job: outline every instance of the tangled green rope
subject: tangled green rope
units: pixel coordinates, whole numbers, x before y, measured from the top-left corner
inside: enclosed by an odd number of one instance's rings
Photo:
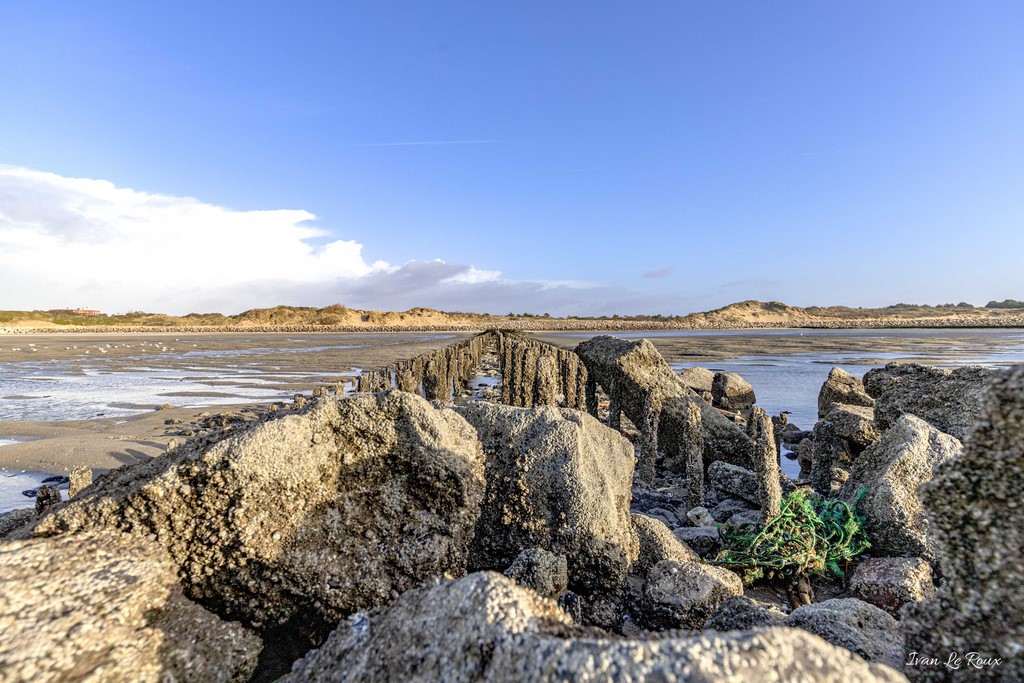
[[[862,487],[852,507],[843,501],[825,499],[806,488],[794,491],[782,501],[779,514],[758,530],[749,533],[720,526],[724,548],[714,560],[716,564],[738,571],[748,585],[761,578],[795,578],[802,575],[825,575],[829,573],[840,579],[844,576],[843,566],[870,546],[863,529],[864,519],[854,510],[868,489]]]

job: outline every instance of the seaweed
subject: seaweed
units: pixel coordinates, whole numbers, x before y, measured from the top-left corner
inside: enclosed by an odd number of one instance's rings
[[[845,575],[844,566],[871,545],[864,531],[864,518],[856,512],[856,507],[868,490],[861,487],[852,506],[843,501],[827,499],[807,489],[799,489],[789,494],[782,502],[779,513],[760,528],[735,529],[719,526],[724,548],[712,562],[738,572],[747,586],[762,578],[774,579],[785,578],[794,580],[802,576],[831,576],[842,579]]]

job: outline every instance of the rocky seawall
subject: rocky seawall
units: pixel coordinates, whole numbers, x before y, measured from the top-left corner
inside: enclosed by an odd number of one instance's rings
[[[978,681],[1024,681],[1020,491],[1024,484],[1024,371],[940,370],[898,363],[872,371],[863,382],[836,370],[820,392],[818,424],[804,431],[764,412],[741,377],[720,373],[676,375],[650,343],[597,336],[569,352],[508,331],[490,331],[359,377],[355,395],[331,395],[330,389],[178,444],[165,455],[82,480],[68,502],[43,494],[35,508],[0,516],[0,668],[4,680],[419,681],[905,681],[960,680],[948,658],[973,652]],[[502,381],[486,401],[452,402],[484,366],[501,369]],[[794,481],[778,473],[781,443],[792,445],[805,459],[806,475]],[[758,544],[781,530],[787,544],[775,555],[759,556]]]

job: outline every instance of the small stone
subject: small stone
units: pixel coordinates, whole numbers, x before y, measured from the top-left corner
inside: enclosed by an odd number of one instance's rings
[[[711,526],[705,526],[703,527],[679,527],[672,532],[675,537],[684,543],[693,550],[701,557],[706,557],[714,553],[720,547],[720,537],[717,527]]]
[[[714,526],[715,521],[706,507],[694,507],[686,513],[687,518],[692,522],[694,526],[699,527],[705,526],[707,527]]]

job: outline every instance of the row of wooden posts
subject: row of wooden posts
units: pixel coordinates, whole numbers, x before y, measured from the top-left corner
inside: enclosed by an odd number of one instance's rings
[[[575,352],[553,346],[514,332],[488,331],[443,348],[358,376],[356,391],[370,392],[393,388],[420,394],[429,400],[451,400],[479,371],[483,356],[490,351],[497,352],[501,376],[501,402],[520,407],[555,405],[586,411],[597,417],[597,383],[580,357]],[[766,517],[777,512],[779,503],[777,452],[771,419],[755,408],[748,433],[755,445],[752,457]],[[702,431],[700,411],[691,403],[681,425],[680,456],[685,459],[688,478],[688,500],[694,506],[701,504],[704,495]],[[653,455],[656,450],[660,402],[645,396],[644,407],[648,419],[642,421],[641,458],[638,476],[647,481],[653,479]],[[621,399],[611,385],[609,426],[621,429]]]

